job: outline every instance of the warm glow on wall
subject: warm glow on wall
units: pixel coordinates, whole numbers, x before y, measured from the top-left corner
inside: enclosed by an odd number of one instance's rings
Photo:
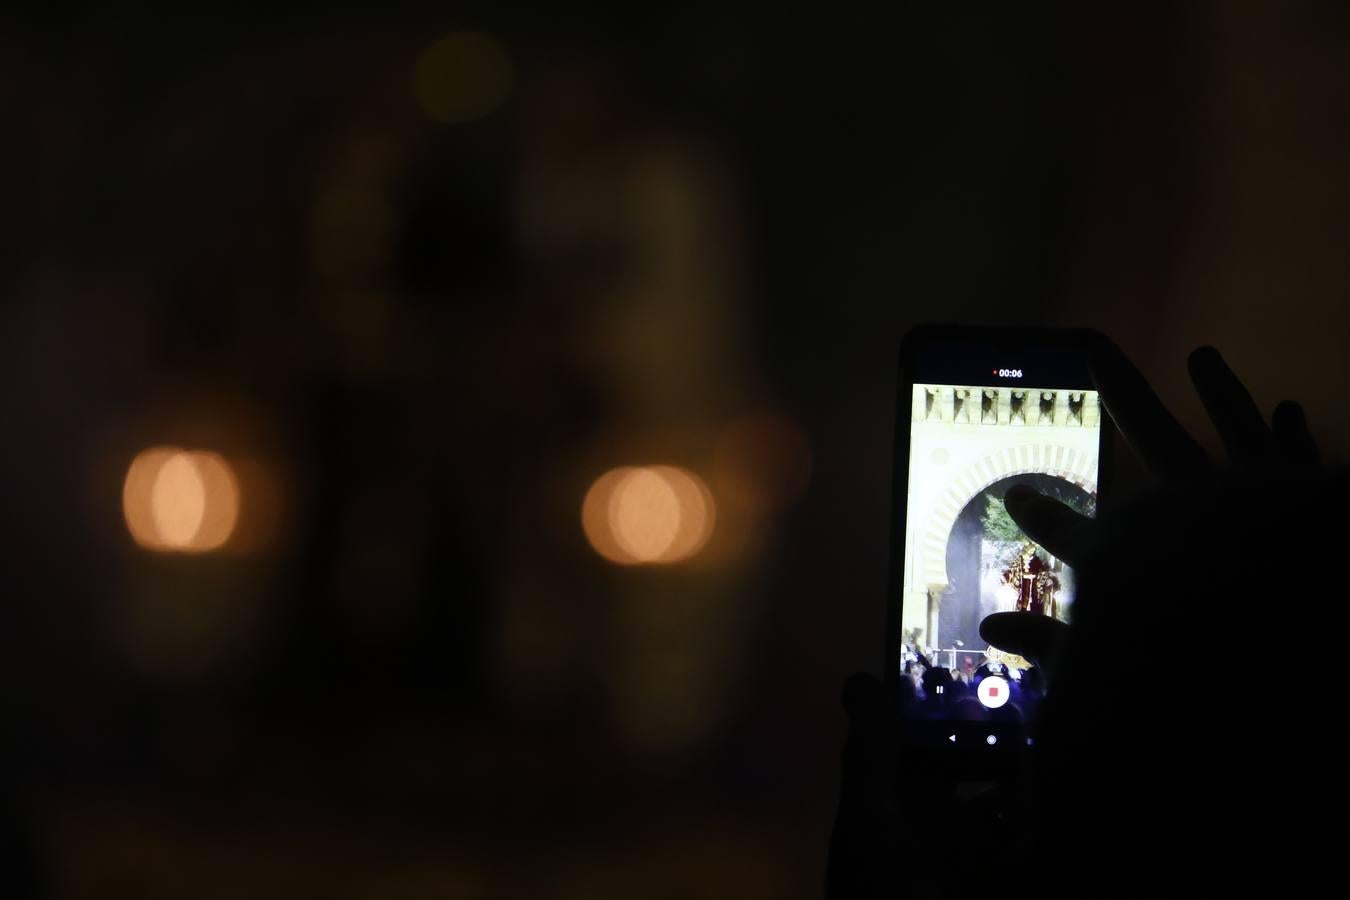
[[[595,481],[583,501],[582,514],[583,530],[595,551],[610,561],[622,564],[659,564],[679,562],[695,555],[707,541],[713,530],[715,509],[712,496],[701,479],[689,471],[671,466],[620,467],[607,472]]]
[[[170,552],[206,552],[223,546],[233,532],[238,519],[240,498],[237,479],[228,463],[216,453],[158,446],[145,451],[135,458],[128,470],[123,489],[123,509],[129,531],[138,544],[152,550]]]

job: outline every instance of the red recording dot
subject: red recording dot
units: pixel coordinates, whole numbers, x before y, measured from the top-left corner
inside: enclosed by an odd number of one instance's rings
[[[995,375],[995,377],[998,373],[998,371],[997,369],[993,369],[991,374]]]

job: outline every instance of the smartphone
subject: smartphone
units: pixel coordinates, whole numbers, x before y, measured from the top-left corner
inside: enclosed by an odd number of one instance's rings
[[[1070,619],[1077,596],[1073,569],[1028,538],[1008,515],[1001,499],[1011,485],[1026,484],[1090,516],[1098,512],[1111,439],[1087,361],[1099,334],[1077,330],[925,326],[908,333],[901,346],[893,484],[892,560],[887,609],[886,679],[912,753],[920,748],[969,774],[994,773],[1016,761],[1034,739],[1034,721],[1045,694],[1045,677],[1035,662],[981,641],[980,621],[996,611]]]

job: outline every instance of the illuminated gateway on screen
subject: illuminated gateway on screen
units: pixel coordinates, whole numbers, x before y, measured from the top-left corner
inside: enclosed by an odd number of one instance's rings
[[[974,610],[964,614],[967,623],[956,629],[953,578],[982,579],[984,610],[1014,608],[1016,591],[1009,585],[1006,599],[990,600],[1001,589],[991,588],[991,542],[984,541],[983,562],[976,550],[969,574],[949,572],[959,519],[966,524],[980,511],[972,505],[984,492],[1005,489],[1007,484],[1024,479],[1038,487],[1059,487],[1091,504],[1096,498],[1100,415],[1097,392],[1077,390],[917,384],[913,386],[901,625],[903,634],[936,651],[953,654],[959,633],[970,645]],[[1063,617],[1065,603],[1054,609],[1047,606],[1043,612]],[[944,599],[949,602],[944,622]]]

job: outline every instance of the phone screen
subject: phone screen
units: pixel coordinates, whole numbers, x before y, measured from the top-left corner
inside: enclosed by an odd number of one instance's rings
[[[1000,352],[996,341],[929,344],[910,361],[899,408],[907,417],[908,449],[904,491],[903,568],[898,587],[894,664],[899,668],[899,698],[907,718],[943,724],[927,730],[930,739],[944,742],[1022,740],[1044,696],[1045,676],[1032,661],[983,642],[979,625],[988,614],[1007,612],[1069,620],[1077,597],[1074,571],[1023,533],[1006,512],[1002,499],[1011,486],[1024,483],[1086,515],[1096,515],[1103,414],[1085,364],[1075,351],[1023,344],[1014,352]]]

